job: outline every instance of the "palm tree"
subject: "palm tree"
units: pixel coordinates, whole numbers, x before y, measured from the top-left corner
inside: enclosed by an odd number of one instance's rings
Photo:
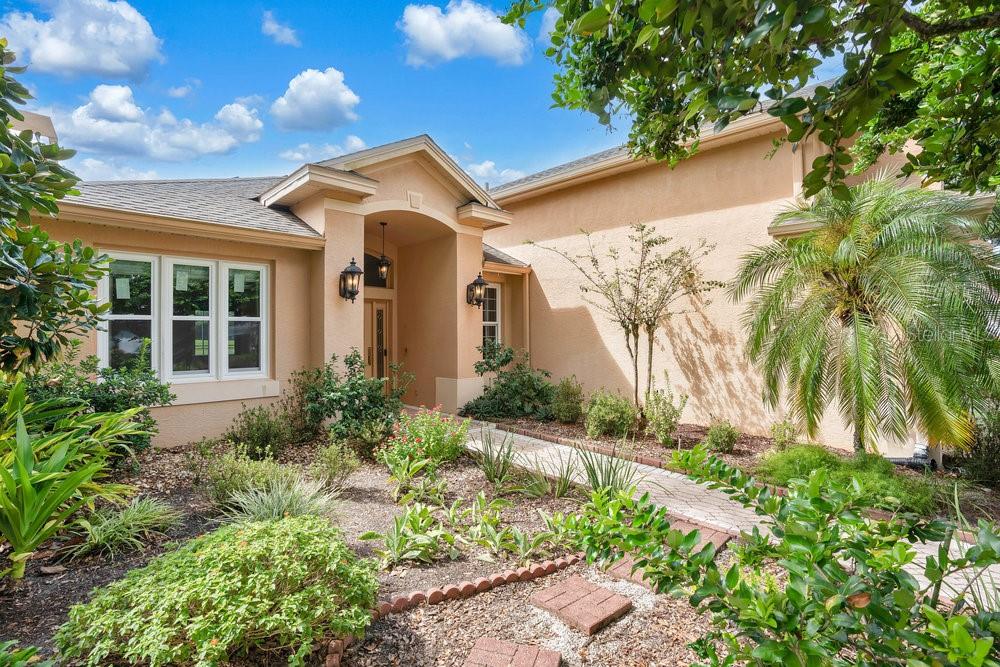
[[[729,296],[736,301],[751,297],[742,321],[749,339],[747,353],[764,375],[764,400],[774,408],[784,388],[794,417],[814,436],[827,406],[836,399],[845,422],[854,428],[854,450],[861,451],[881,433],[903,438],[912,425],[937,442],[962,446],[973,437],[969,411],[1000,385],[996,323],[1000,321],[1000,253],[983,239],[995,239],[996,213],[987,221],[977,219],[969,199],[945,192],[897,186],[883,176],[849,188],[848,197],[839,200],[827,190],[808,202],[801,201],[775,217],[778,224],[803,223],[809,231],[800,236],[758,247],[743,257]]]

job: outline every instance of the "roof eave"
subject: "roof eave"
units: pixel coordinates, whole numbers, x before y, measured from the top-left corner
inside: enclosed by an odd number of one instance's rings
[[[260,203],[266,207],[279,206],[291,206],[321,191],[328,191],[359,200],[376,193],[377,181],[364,176],[314,164],[306,164],[301,167],[284,179],[270,188],[259,196]]]

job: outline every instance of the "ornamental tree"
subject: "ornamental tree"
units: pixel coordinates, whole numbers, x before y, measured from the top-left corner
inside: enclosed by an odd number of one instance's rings
[[[620,111],[631,118],[630,145],[636,155],[676,162],[694,153],[706,124],[720,130],[735,120],[764,108],[787,126],[787,140],[795,143],[815,135],[830,151],[816,159],[803,181],[806,196],[832,185],[837,196],[847,196],[843,181],[856,157],[863,168],[883,149],[905,149],[908,161],[903,170],[971,192],[997,189],[1000,183],[1000,8],[995,0],[697,0],[515,0],[504,20],[523,25],[527,14],[549,7],[558,12],[548,54],[562,70],[555,75],[555,105],[594,112],[605,125]],[[830,84],[803,89],[826,61],[841,64],[844,73]],[[844,141],[861,133],[862,139],[855,154]]]
[[[32,215],[54,216],[58,210],[56,202],[68,194],[75,194],[76,176],[59,163],[75,154],[52,143],[44,143],[30,131],[11,132],[12,119],[24,120],[15,105],[23,105],[32,95],[13,75],[22,73],[25,68],[11,66],[15,58],[4,39],[0,39],[0,122],[7,130],[0,133],[0,369],[11,370],[34,366],[50,358],[77,336],[96,327],[108,306],[98,304],[94,293],[97,283],[107,270],[107,259],[77,240],[70,243],[58,243],[30,220]]]

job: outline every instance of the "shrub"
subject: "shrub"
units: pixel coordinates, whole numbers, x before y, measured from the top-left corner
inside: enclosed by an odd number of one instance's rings
[[[582,449],[579,452],[580,462],[589,487],[596,491],[602,490],[621,491],[634,487],[641,477],[638,466],[632,462],[614,455],[610,456]]]
[[[64,659],[92,666],[116,663],[173,664],[219,664],[237,656],[250,656],[255,651],[288,651],[290,665],[301,665],[319,640],[332,636],[360,635],[369,623],[378,585],[372,561],[359,560],[343,542],[340,532],[322,517],[295,517],[272,521],[231,524],[197,538],[127,574],[125,578],[97,591],[90,602],[71,608],[68,621],[53,638]]]
[[[908,514],[884,521],[867,518],[865,498],[853,485],[835,482],[822,469],[790,485],[787,496],[778,495],[746,474],[712,457],[702,444],[693,450],[674,453],[674,464],[704,486],[720,489],[764,518],[765,526],[745,535],[732,565],[720,563],[714,545],[699,546],[699,530],[686,534],[671,528],[668,509],[653,502],[647,494],[637,499],[630,493],[595,493],[583,511],[565,520],[592,561],[612,562],[628,552],[657,592],[685,591],[697,613],[711,612],[714,623],[690,646],[703,661],[714,664],[792,665],[860,665],[891,664],[959,666],[994,664],[1000,657],[1000,648],[994,642],[996,614],[969,607],[967,593],[951,589],[945,580],[960,580],[965,573],[1000,563],[1000,537],[995,526],[981,521],[974,546],[964,556],[952,548],[955,524]],[[902,571],[917,559],[916,543],[942,541],[922,569],[923,580]],[[774,568],[778,577],[762,574],[763,567]],[[719,659],[719,647],[725,647],[724,663]]]
[[[254,489],[267,490],[275,486],[291,482],[299,477],[299,471],[291,466],[282,465],[272,460],[256,460],[248,458],[237,451],[228,451],[215,457],[206,465],[204,486],[207,496],[216,507],[223,508],[227,506],[236,492]]]
[[[680,419],[681,414],[689,397],[683,393],[675,405],[673,393],[668,389],[666,390],[655,390],[647,394],[644,412],[646,419],[646,433],[656,438],[659,443],[665,446],[673,445],[673,437]]]
[[[773,445],[776,450],[783,451],[796,444],[800,433],[800,431],[796,424],[790,420],[786,419],[773,423],[770,429]]]
[[[468,438],[469,421],[446,416],[436,409],[432,410],[422,408],[414,415],[403,413],[396,424],[393,432],[381,454],[381,459],[385,462],[407,459],[428,459],[427,472],[432,472],[442,463],[456,459],[465,451],[464,446]]]
[[[712,423],[707,432],[704,442],[710,450],[722,453],[732,453],[739,437],[741,433],[727,420],[717,420]]]
[[[285,517],[316,516],[328,518],[332,517],[336,508],[336,494],[325,489],[322,481],[298,477],[293,480],[283,480],[266,488],[254,488],[235,491],[230,497],[225,514],[228,521],[259,521],[279,519]]]
[[[577,381],[575,375],[561,380],[555,389],[551,406],[551,411],[554,418],[563,423],[569,424],[576,423],[582,415],[583,409],[583,392],[582,385]]]
[[[383,567],[389,568],[401,562],[410,561],[429,563],[440,557],[443,553],[453,559],[458,556],[457,539],[454,534],[446,531],[427,506],[417,503],[407,507],[402,514],[394,518],[393,523],[385,534],[370,531],[360,536],[361,540],[381,540],[384,548],[377,550]]]
[[[551,418],[551,406],[555,389],[548,379],[550,375],[547,371],[534,369],[530,366],[528,353],[515,354],[511,348],[502,346],[484,346],[479,348],[484,355],[484,362],[476,364],[476,370],[480,375],[495,370],[496,376],[485,388],[483,394],[469,402],[462,409],[462,414],[483,420],[514,419],[528,417],[545,420]]]
[[[116,368],[100,367],[97,356],[90,356],[76,363],[80,343],[76,340],[66,353],[64,361],[43,365],[28,380],[28,394],[32,401],[59,399],[86,404],[88,412],[109,413],[138,409],[133,419],[142,430],[128,437],[125,442],[132,451],[137,452],[148,448],[152,436],[158,433],[156,421],[148,408],[169,405],[175,398],[168,385],[161,382],[150,366],[149,345],[148,339],[143,344],[139,354],[124,365]]]
[[[332,439],[328,445],[317,452],[310,470],[314,477],[323,481],[330,488],[335,490],[342,488],[348,477],[356,471],[361,465],[359,458],[352,448],[343,441]]]
[[[262,405],[251,407],[245,405],[222,437],[239,448],[250,459],[261,460],[277,457],[292,439],[292,435],[289,423],[278,409],[270,406]]]
[[[763,458],[756,471],[765,481],[787,487],[793,479],[807,479],[814,470],[823,470],[834,484],[849,485],[853,479],[860,485],[860,498],[870,505],[894,509],[899,508],[928,515],[938,509],[945,500],[945,488],[931,478],[899,474],[893,464],[880,455],[861,452],[849,458],[841,456],[819,445],[795,445],[782,452],[773,452]]]
[[[48,660],[42,661],[37,657],[38,648],[34,647],[16,648],[17,644],[15,641],[5,641],[0,643],[0,667],[27,667],[30,665],[34,667],[53,667],[54,663]]]
[[[634,429],[638,415],[636,408],[631,401],[617,393],[612,393],[603,389],[599,389],[592,394],[588,402],[585,420],[586,430],[588,437],[595,438],[603,436],[624,437]]]
[[[973,481],[996,489],[1000,489],[1000,435],[1000,405],[995,403],[990,405],[989,410],[978,416],[976,426],[975,437],[969,451],[963,452],[959,461],[963,475]]]
[[[106,507],[98,510],[86,518],[77,521],[78,531],[83,538],[81,543],[68,547],[68,553],[76,558],[93,553],[104,553],[113,557],[122,552],[141,550],[145,541],[152,537],[159,536],[180,524],[183,515],[169,504],[159,499],[145,497],[133,499],[129,504],[122,507]]]

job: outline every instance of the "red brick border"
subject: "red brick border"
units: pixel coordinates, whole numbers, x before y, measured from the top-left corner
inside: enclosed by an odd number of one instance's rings
[[[456,584],[447,584],[424,591],[415,591],[386,600],[380,601],[372,612],[373,621],[392,614],[402,613],[425,603],[429,605],[439,604],[448,601],[466,598],[492,589],[518,582],[527,582],[549,575],[579,562],[584,558],[582,552],[570,555],[527,565],[516,570],[508,570],[471,581],[466,581]]]

